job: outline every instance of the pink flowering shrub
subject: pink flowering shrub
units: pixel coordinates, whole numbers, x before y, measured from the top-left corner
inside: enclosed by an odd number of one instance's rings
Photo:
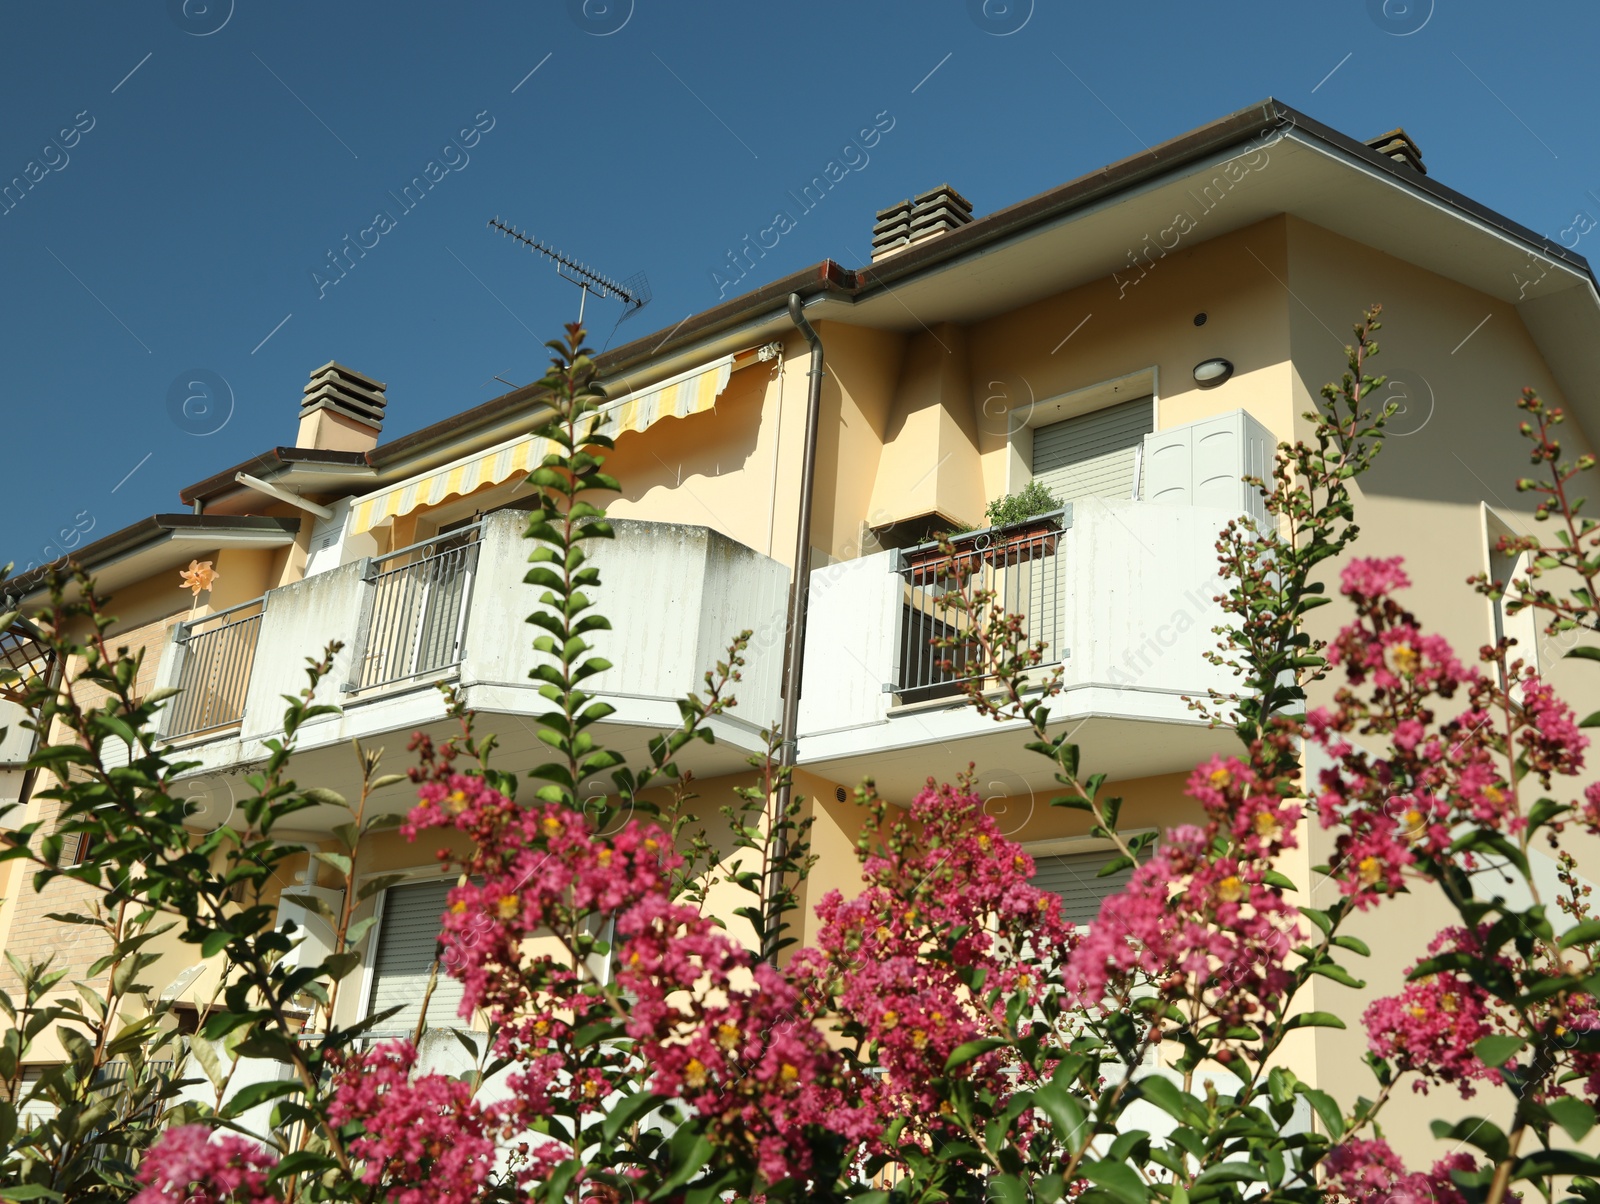
[[[696,908],[672,901],[669,873],[682,862],[662,828],[634,819],[613,836],[599,837],[586,815],[555,805],[521,807],[477,777],[452,772],[441,757],[402,829],[409,836],[437,826],[468,833],[473,850],[461,867],[468,880],[451,890],[445,920],[446,970],[463,983],[462,1017],[483,1008],[496,1031],[496,1051],[517,1067],[508,1080],[514,1095],[495,1115],[502,1124],[530,1127],[565,1109],[579,1122],[606,1114],[622,1084],[638,1081],[661,1098],[680,1098],[706,1120],[712,1132],[738,1132],[757,1148],[760,1171],[774,1181],[806,1170],[810,1159],[802,1128],[845,1115],[838,1087],[829,1085],[833,1059],[818,1029],[801,1015],[798,991],[769,966],[762,965]],[[606,954],[588,929],[593,916],[606,916],[615,927],[615,951]],[[611,1025],[628,1045],[595,1042],[585,1025]],[[614,961],[615,989],[607,991],[589,961]],[[531,1152],[535,1161],[567,1155],[566,1143],[544,1142]],[[541,936],[560,944],[561,953],[532,953],[526,943]]]
[[[1012,1011],[1033,1009],[1056,987],[1062,967],[1078,937],[1061,915],[1059,897],[1029,885],[1034,861],[1003,834],[978,797],[966,790],[929,784],[892,825],[881,848],[861,851],[864,891],[849,900],[832,890],[818,902],[818,944],[797,954],[788,969],[814,1016],[833,1015],[842,1037],[860,1050],[848,1091],[828,1119],[829,1126],[878,1153],[883,1132],[894,1118],[915,1118],[912,1127],[926,1137],[955,1134],[940,1112],[947,1110],[946,1063],[959,1046],[1013,1031]],[[1033,1075],[995,1052],[964,1063],[954,1077],[1006,1096]]]
[[[1307,732],[1335,764],[1322,772],[1317,805],[1323,826],[1340,828],[1335,875],[1361,908],[1403,888],[1408,869],[1445,858],[1454,842],[1454,825],[1467,822],[1515,837],[1528,822],[1517,805],[1505,758],[1520,752],[1528,768],[1548,785],[1552,773],[1571,775],[1581,769],[1588,739],[1580,733],[1570,708],[1531,672],[1515,682],[1523,703],[1514,706],[1506,692],[1477,670],[1464,667],[1443,638],[1427,635],[1386,590],[1410,584],[1397,561],[1355,561],[1344,573],[1344,591],[1357,608],[1357,621],[1340,630],[1328,660],[1343,670],[1347,684],[1337,692],[1334,706],[1310,712]],[[1387,737],[1392,743],[1388,756],[1373,757],[1349,738]],[[1451,858],[1453,864],[1470,872],[1479,862],[1471,851]],[[1437,708],[1463,694],[1465,705],[1443,720]]]

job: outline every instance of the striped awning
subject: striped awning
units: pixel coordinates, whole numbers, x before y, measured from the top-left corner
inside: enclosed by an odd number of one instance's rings
[[[360,534],[385,521],[489,485],[498,484],[537,466],[554,447],[547,439],[524,434],[489,449],[455,460],[430,472],[359,500],[353,507],[349,534]],[[643,431],[664,417],[686,417],[713,409],[718,396],[727,387],[735,357],[731,354],[602,407],[599,433],[615,438],[623,433]]]

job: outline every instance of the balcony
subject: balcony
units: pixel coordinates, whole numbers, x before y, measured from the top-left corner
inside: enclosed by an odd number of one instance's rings
[[[1052,730],[1070,730],[1083,747],[1083,770],[1130,778],[1185,770],[1210,753],[1231,747],[1231,733],[1210,730],[1185,701],[1233,688],[1232,676],[1204,659],[1225,616],[1213,599],[1221,590],[1214,546],[1218,533],[1239,510],[1130,500],[1083,499],[1054,516],[1054,528],[987,530],[959,538],[954,548],[973,572],[968,586],[995,590],[997,603],[1021,617],[1028,637],[1047,643],[1045,662],[1061,671],[1063,690],[1050,703]],[[799,757],[801,766],[840,782],[872,776],[890,798],[910,797],[930,775],[948,780],[974,763],[981,776],[995,770],[1012,788],[1049,792],[1054,786],[1050,762],[1024,750],[1026,727],[982,718],[968,706],[960,688],[971,676],[961,658],[929,647],[930,639],[956,635],[968,617],[944,599],[953,582],[927,547],[883,553],[818,569],[812,576],[805,684],[801,702]]]
[[[174,636],[179,694],[168,709],[164,734],[173,741],[237,726],[244,716],[246,698],[257,651],[265,599],[257,599],[175,627]]]
[[[530,545],[521,537],[526,515],[505,511],[431,541],[350,563],[267,593],[262,599],[177,628],[156,683],[184,689],[165,709],[163,733],[205,777],[238,773],[267,756],[266,741],[282,736],[283,696],[304,690],[306,658],[319,658],[330,640],[343,643],[314,700],[339,706],[341,714],[319,717],[302,728],[295,776],[350,795],[357,785],[349,740],[389,746],[391,768],[403,767],[405,738],[420,728],[441,736],[453,731],[438,686],[456,684],[467,706],[483,715],[482,730],[500,733],[498,763],[514,771],[549,759],[532,718],[549,708],[529,674],[539,659],[531,647],[536,632],[525,623],[537,595],[524,581]],[[755,630],[734,712],[713,721],[717,743],[690,748],[685,765],[701,777],[743,770],[747,755],[764,746],[758,731],[777,717],[788,571],[784,566],[703,527],[616,520],[616,539],[585,547],[605,582],[599,597],[613,630],[594,634],[597,651],[616,665],[584,685],[615,708],[595,738],[626,755],[643,758],[650,735],[679,723],[678,699],[703,687],[703,679],[741,628]],[[338,820],[328,808],[301,813],[311,831]]]

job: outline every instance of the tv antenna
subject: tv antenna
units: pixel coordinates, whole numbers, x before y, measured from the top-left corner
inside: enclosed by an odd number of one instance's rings
[[[558,275],[579,286],[581,290],[579,320],[581,324],[587,296],[591,293],[602,299],[614,297],[623,302],[624,310],[618,324],[635,314],[651,300],[651,291],[644,272],[640,272],[619,283],[556,249],[495,217],[488,221],[489,226],[527,246],[532,251],[553,261]]]

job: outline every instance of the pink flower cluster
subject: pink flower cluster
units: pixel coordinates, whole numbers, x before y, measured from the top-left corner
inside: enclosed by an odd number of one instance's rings
[[[1525,823],[1500,764],[1510,738],[1540,776],[1578,771],[1587,742],[1568,707],[1535,675],[1520,680],[1521,707],[1509,706],[1502,690],[1478,671],[1464,667],[1443,638],[1422,633],[1414,617],[1388,595],[1409,583],[1398,560],[1356,560],[1344,569],[1344,591],[1357,605],[1358,619],[1340,632],[1329,652],[1329,663],[1343,668],[1348,684],[1337,693],[1335,707],[1314,709],[1307,718],[1306,733],[1335,763],[1320,774],[1317,806],[1324,827],[1339,828],[1333,874],[1362,908],[1404,888],[1405,874],[1417,865],[1446,858],[1458,823],[1467,821],[1515,834]],[[1433,706],[1464,692],[1468,704],[1453,717],[1441,723]],[[1391,755],[1374,758],[1356,743],[1364,738],[1389,739]],[[1470,854],[1458,859],[1463,868],[1472,869]]]
[[[365,1132],[350,1143],[351,1154],[364,1162],[360,1180],[370,1185],[382,1185],[394,1204],[466,1204],[480,1197],[495,1160],[495,1145],[491,1134],[498,1124],[477,1103],[467,1083],[438,1074],[412,1076],[418,1053],[409,1041],[390,1041],[335,1063],[336,1073],[327,1119],[337,1127],[359,1122]]]
[[[838,1010],[846,1037],[861,1040],[882,1072],[850,1085],[861,1106],[851,1109],[841,1099],[829,1127],[871,1144],[892,1117],[911,1115],[925,1128],[937,1127],[946,1064],[953,1049],[968,1041],[1005,1032],[1007,1004],[1016,997],[1035,1005],[1058,976],[1060,965],[1076,943],[1075,931],[1061,916],[1059,897],[1029,884],[1035,866],[1019,845],[1005,838],[977,795],[929,783],[894,828],[882,852],[863,856],[864,892],[851,899],[830,891],[816,907],[821,924],[816,946],[797,953],[789,973],[811,999],[830,1000]],[[994,1053],[975,1060],[957,1072],[1005,1095],[1018,1086]],[[968,984],[979,978],[996,994],[975,993]]]
[[[217,1204],[275,1200],[266,1179],[277,1162],[262,1146],[237,1136],[223,1135],[213,1142],[211,1130],[203,1125],[186,1125],[167,1129],[147,1152],[137,1171],[137,1180],[144,1188],[133,1197],[133,1204]]]
[[[1451,1171],[1470,1171],[1474,1169],[1474,1159],[1466,1153],[1456,1153],[1439,1160],[1428,1173],[1407,1172],[1398,1157],[1385,1141],[1352,1139],[1334,1148],[1320,1164],[1325,1176],[1324,1187],[1327,1197],[1342,1204],[1466,1204],[1466,1196],[1451,1178]]]
[[[427,828],[450,827],[472,836],[473,850],[463,866],[468,880],[452,889],[444,922],[445,968],[464,984],[463,1016],[483,1007],[500,1028],[498,1050],[519,1064],[509,1079],[514,1095],[498,1119],[524,1127],[550,1115],[559,1101],[593,1114],[609,1107],[608,1096],[645,1066],[650,1091],[681,1100],[756,1147],[762,1172],[774,1181],[808,1169],[809,1148],[800,1130],[843,1116],[841,1094],[826,1083],[834,1059],[791,984],[768,966],[753,966],[751,955],[698,910],[672,901],[669,872],[681,863],[662,828],[634,820],[613,836],[599,837],[584,814],[554,804],[518,805],[477,777],[444,771],[424,783],[403,829],[409,837]],[[634,1043],[629,1050],[576,1039],[586,1021],[615,1013],[577,954],[600,919],[614,920],[616,985],[629,995],[623,1028]],[[532,1151],[529,1175],[544,1174],[571,1151],[547,1141]],[[552,935],[567,945],[564,957],[530,953],[528,940]]]
[[[661,1095],[680,1097],[729,1138],[755,1143],[760,1172],[773,1182],[809,1168],[801,1131],[808,1125],[833,1125],[843,1116],[844,1096],[828,1084],[835,1060],[814,1024],[804,1015],[798,993],[784,976],[767,964],[752,965],[748,954],[695,909],[657,898],[634,907],[617,922],[621,945],[617,982],[633,999],[625,1029],[652,1070],[651,1089]]]
[[[443,927],[448,970],[463,983],[462,1017],[481,1007],[498,1023],[517,1024],[527,1020],[531,999],[522,974],[524,941],[543,929],[572,938],[588,915],[613,913],[663,893],[670,870],[680,862],[661,829],[633,821],[612,839],[595,839],[584,815],[553,803],[529,807],[510,800],[479,777],[453,773],[421,785],[418,803],[401,828],[409,840],[427,828],[448,827],[470,834],[475,844],[467,868],[469,880],[451,890]],[[573,968],[549,965],[550,981],[543,985],[575,1001],[580,976]]]
[[[1090,932],[1069,960],[1064,981],[1079,1006],[1102,1007],[1110,996],[1123,996],[1140,976],[1172,999],[1192,999],[1205,1017],[1232,1027],[1263,1018],[1266,1001],[1280,996],[1293,981],[1284,961],[1299,938],[1294,909],[1266,879],[1272,857],[1295,844],[1294,830],[1303,815],[1300,806],[1285,801],[1289,783],[1263,781],[1248,763],[1218,756],[1195,769],[1187,792],[1206,808],[1208,823],[1170,830],[1150,860],[1136,868],[1125,891],[1105,899]],[[1226,854],[1216,853],[1218,839],[1225,839]]]
[[[1552,687],[1530,674],[1520,684],[1520,704],[1526,719],[1518,738],[1531,767],[1548,783],[1552,774],[1570,776],[1582,770],[1584,763],[1583,753],[1590,741],[1581,733],[1572,708],[1556,696]]]
[[[1476,1081],[1498,1085],[1503,1080],[1499,1070],[1485,1065],[1473,1050],[1476,1041],[1505,1029],[1496,1023],[1490,996],[1466,975],[1446,971],[1409,981],[1399,995],[1380,998],[1369,1005],[1363,1017],[1373,1052],[1394,1062],[1398,1068],[1418,1073],[1413,1089],[1425,1093],[1429,1085],[1455,1084],[1464,1098],[1474,1094]],[[1463,928],[1451,928],[1442,932],[1429,944],[1430,957],[1449,952],[1480,954],[1479,941]]]

